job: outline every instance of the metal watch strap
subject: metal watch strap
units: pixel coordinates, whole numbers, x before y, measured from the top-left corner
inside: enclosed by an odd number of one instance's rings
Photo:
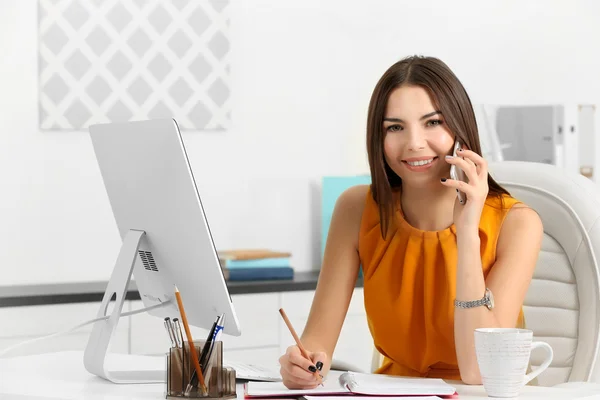
[[[469,301],[463,301],[455,300],[454,303],[455,307],[460,308],[473,308],[477,307],[484,306],[488,303],[487,302],[485,298],[483,298],[479,300]]]
[[[468,301],[464,301],[454,300],[454,304],[456,308],[466,309],[478,307],[482,306],[486,306],[490,311],[494,306],[494,302],[493,295],[488,287],[486,289],[483,298],[478,300]]]

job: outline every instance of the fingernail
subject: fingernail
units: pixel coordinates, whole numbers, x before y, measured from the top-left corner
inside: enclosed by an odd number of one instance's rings
[[[446,182],[447,179],[445,178],[441,178],[441,182]]]
[[[313,373],[315,373],[317,370],[318,369],[314,366],[312,365],[308,367],[308,370]]]
[[[320,371],[322,370],[323,364],[321,361],[318,361],[316,364],[316,368]]]

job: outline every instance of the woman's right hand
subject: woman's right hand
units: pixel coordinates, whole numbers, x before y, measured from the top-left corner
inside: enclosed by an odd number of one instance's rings
[[[283,383],[288,389],[310,389],[314,388],[319,384],[314,372],[319,371],[320,374],[325,369],[328,358],[325,352],[307,352],[311,360],[308,360],[303,357],[297,345],[288,346],[286,353],[279,358],[280,367],[280,373],[282,377]]]

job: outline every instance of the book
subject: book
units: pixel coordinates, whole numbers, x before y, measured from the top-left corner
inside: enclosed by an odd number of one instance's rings
[[[283,252],[266,249],[237,249],[233,250],[222,250],[217,252],[220,260],[248,260],[266,258],[273,258],[290,257],[291,253],[287,252]]]
[[[221,266],[227,268],[247,268],[260,267],[264,268],[275,267],[290,267],[290,257],[270,257],[268,258],[264,258],[245,260],[225,259],[220,261]]]
[[[272,280],[293,279],[294,275],[294,270],[290,267],[268,267],[266,268],[253,267],[249,268],[235,268],[231,269],[227,268],[222,269],[225,280],[230,281],[242,281],[265,280]]]
[[[456,395],[456,389],[441,379],[425,378],[410,378],[397,376],[351,372],[331,371],[322,385],[312,389],[305,389],[291,390],[286,388],[282,382],[247,382],[245,388],[245,395],[250,398],[265,397],[279,397],[356,395],[363,396],[429,396],[450,397]]]

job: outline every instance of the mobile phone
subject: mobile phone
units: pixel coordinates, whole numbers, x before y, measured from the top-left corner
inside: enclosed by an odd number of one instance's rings
[[[466,182],[468,182],[466,175],[462,169],[452,164],[450,168],[450,175],[451,179]],[[460,204],[465,204],[466,200],[466,196],[464,192],[457,190],[457,196],[459,200]],[[458,139],[455,142],[453,152],[453,157],[457,157],[457,151],[462,147]]]

